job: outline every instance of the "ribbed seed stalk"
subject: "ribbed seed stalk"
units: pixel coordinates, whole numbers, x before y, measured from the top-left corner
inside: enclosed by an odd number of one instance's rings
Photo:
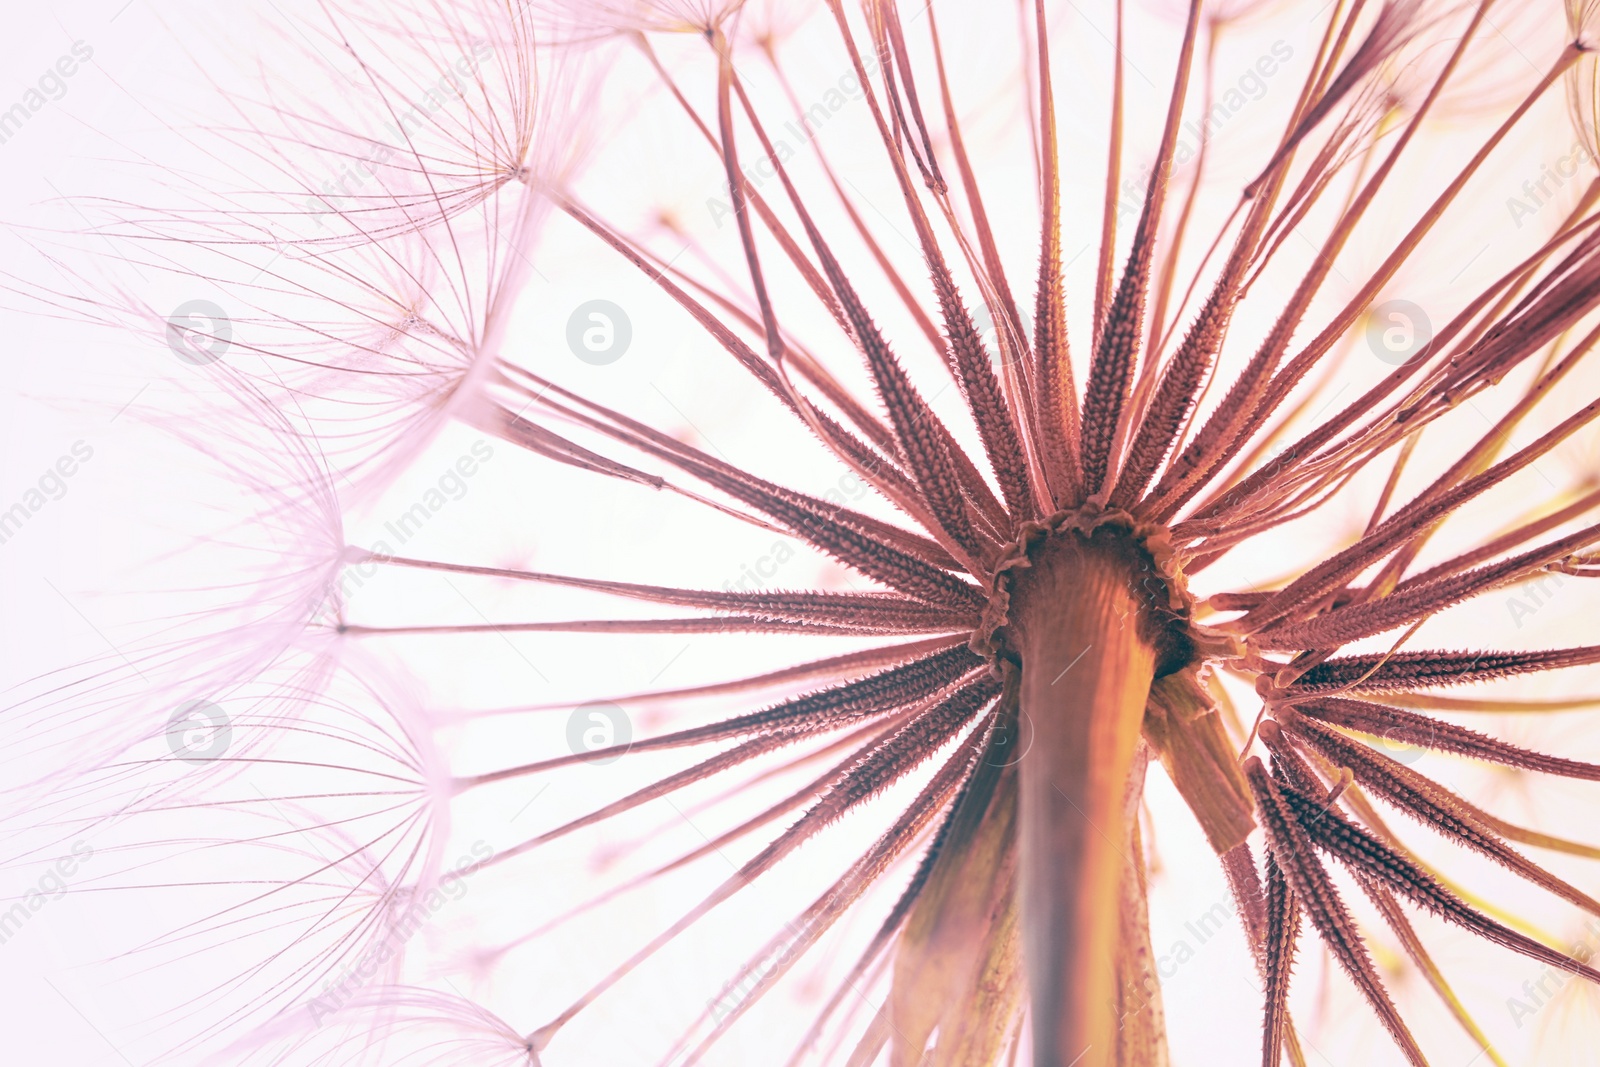
[[[1124,531],[1104,525],[1088,538],[1074,529],[1061,530],[1033,550],[1030,567],[1017,572],[1011,604],[1012,645],[1022,658],[1021,708],[1034,737],[1021,762],[1020,866],[1027,969],[1029,976],[1034,1067],[1126,1067],[1130,1043],[1119,1032],[1119,1008],[1134,946],[1125,945],[1126,912],[1135,902],[1142,912],[1144,891],[1134,831],[1146,755],[1141,750],[1141,724],[1158,657],[1145,605],[1157,580],[1144,549]],[[1147,1034],[1130,1045],[1147,1049],[1162,1044],[1158,1034]],[[1135,1022],[1142,1030],[1160,1016],[1158,1009]]]

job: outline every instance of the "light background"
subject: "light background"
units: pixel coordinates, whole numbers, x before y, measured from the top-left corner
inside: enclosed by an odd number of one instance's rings
[[[220,85],[239,93],[260,74],[277,86],[315,94],[324,75],[256,23],[282,32],[319,18],[312,5],[272,3],[225,13],[163,0],[14,9],[0,43],[0,106],[81,39],[95,57],[0,152],[0,203],[9,224],[4,262],[22,291],[4,298],[1,506],[9,505],[79,439],[95,456],[0,552],[0,637],[9,682],[141,645],[161,618],[229,593],[173,594],[167,589],[232,581],[279,541],[232,528],[245,507],[237,473],[260,442],[219,443],[193,420],[175,428],[161,412],[194,412],[211,390],[202,370],[179,364],[160,335],[43,316],[29,285],[84,292],[112,277],[160,310],[197,294],[119,258],[117,242],[80,235],[104,205],[52,202],[61,195],[143,202],[225,170],[246,181],[255,165],[205,126],[230,120]],[[842,477],[672,304],[570,222],[549,222],[505,347],[529,367],[778,480],[822,495]],[[793,542],[707,515],[679,500],[560,468],[495,441],[493,458],[405,550],[428,557],[672,584],[723,586]],[[470,993],[525,1031],[720,882],[718,860],[568,928],[484,973],[463,964],[464,949],[504,941],[523,907],[544,916],[610,882],[598,859],[643,839],[653,857],[695,846],[728,817],[661,810],[630,818],[479,882],[409,946],[405,977]],[[438,724],[467,709],[588,699],[742,674],[827,653],[830,642],[775,638],[594,638],[535,636],[372,640],[365,651],[416,717]],[[190,908],[106,889],[55,900],[0,950],[0,1016],[16,1061],[90,1065],[159,1062],[147,1021],[170,997],[169,977],[95,963],[105,945],[149,937]],[[862,824],[810,844],[796,862],[687,935],[573,1026],[548,1063],[636,1063],[671,1041],[757,943],[806,903],[871,831]],[[1188,813],[1156,770],[1150,793],[1159,858],[1151,904],[1156,952],[1196,951],[1163,984],[1177,1065],[1246,1062],[1255,1056],[1259,1011],[1241,936],[1232,928],[1201,945],[1188,927],[1229,898]],[[611,80],[564,134],[585,152],[581,199],[632,233],[650,233],[654,213],[668,210],[734,272],[735,235],[705,208],[721,182],[716,163],[635,63],[606,67]],[[995,18],[940,5],[941,26],[969,140],[1017,294],[1027,303],[1036,212],[1012,75],[1015,32]],[[1562,207],[1514,225],[1505,202],[1573,143],[1558,99],[1513,137],[1391,295],[1449,309],[1536,242]],[[1469,95],[1432,126],[1310,319],[1321,323],[1400,230],[1486,130],[1559,45],[1559,23],[1543,8],[1507,21]],[[1111,22],[1107,5],[1053,6],[1068,212],[1069,305],[1081,369],[1098,219]],[[1283,39],[1295,58],[1218,133],[1205,217],[1215,220],[1265,156],[1311,52],[1310,5],[1286,4],[1228,40],[1217,61],[1221,87]],[[1557,1062],[1595,1015],[1578,989],[1519,1028],[1504,1004],[1543,969],[1418,923],[1511,1062]],[[686,762],[657,758],[553,775],[548,792],[523,784],[457,804],[437,854],[450,863],[483,838],[502,848]],[[619,614],[629,609],[535,589],[403,575],[358,589],[351,610],[375,620],[557,617],[565,606]],[[1592,625],[1591,595],[1574,578],[1535,614],[1520,620],[1498,594],[1432,622],[1416,647],[1577,644]],[[1296,985],[1297,1012],[1324,1063],[1385,1063],[1392,1053],[1345,982],[1308,957]],[[820,143],[878,217],[870,220],[909,279],[920,279],[907,228],[861,106],[850,105],[823,129]],[[1179,27],[1171,12],[1132,5],[1127,175],[1151,156]],[[461,772],[564,749],[565,710],[437,728],[426,745]],[[1376,487],[1353,487],[1349,500],[1206,576],[1202,592],[1270,579],[1361,529]],[[417,500],[482,435],[456,425],[445,429],[380,491],[353,500],[344,537],[362,545]],[[1504,796],[1518,818],[1581,835],[1592,826],[1593,789],[1451,767],[1471,797]],[[801,969],[791,989],[734,1029],[712,1062],[764,1064],[826,992]],[[626,308],[635,339],[623,359],[605,368],[580,364],[562,339],[571,308],[597,297]],[[1468,1064],[1474,1051],[1415,978],[1393,984],[1439,1064]],[[799,83],[826,88],[843,70],[823,19],[813,17],[786,45]],[[786,277],[779,312],[844,374],[854,363],[810,300]],[[938,381],[936,361],[877,286],[867,286],[870,302],[922,381]],[[1569,755],[1600,754],[1583,715],[1507,736]],[[773,585],[846,587],[843,571],[796,545]],[[698,104],[709,100],[711,66],[691,39],[661,45]],[[1562,485],[1594,474],[1594,449],[1578,445],[1541,464],[1540,477]],[[1570,916],[1490,875],[1497,897],[1572,937]],[[1237,361],[1271,322],[1272,279],[1229,343]],[[1389,368],[1352,351],[1346,401]],[[1454,457],[1446,442],[1483,424],[1464,414],[1435,433],[1440,467]],[[229,973],[224,950],[184,965],[190,975]],[[1563,676],[1517,690],[1585,691],[1584,678]],[[1594,392],[1590,374],[1554,405],[1569,410]],[[24,862],[6,872],[26,889],[43,871]],[[143,693],[153,709],[205,694]],[[1510,517],[1503,500],[1478,518],[1494,527]],[[1556,863],[1582,886],[1595,886],[1592,871]],[[654,246],[670,256],[679,243],[656,227]],[[663,728],[641,709],[636,734]],[[953,389],[934,403],[955,413]]]

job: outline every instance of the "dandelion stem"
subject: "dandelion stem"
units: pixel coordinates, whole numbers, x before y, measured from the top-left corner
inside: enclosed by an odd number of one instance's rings
[[[1014,592],[1013,616],[1023,660],[1022,713],[1032,724],[1035,740],[1022,762],[1020,855],[1024,931],[1032,1001],[1034,1063],[1039,1067],[1076,1062],[1082,1067],[1115,1064],[1118,1041],[1114,1015],[1124,874],[1129,868],[1139,791],[1130,789],[1146,700],[1157,663],[1156,649],[1143,625],[1141,597],[1133,582],[1150,564],[1130,538],[1103,528],[1090,538],[1067,530],[1043,544]]]

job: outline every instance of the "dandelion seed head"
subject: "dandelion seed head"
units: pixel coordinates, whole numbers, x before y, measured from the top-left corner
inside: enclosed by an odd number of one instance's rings
[[[1563,916],[1600,910],[1569,863],[1594,858],[1578,827],[1512,798],[1592,785],[1600,769],[1521,724],[1580,709],[1600,646],[1512,621],[1502,598],[1595,571],[1592,470],[1600,237],[1581,182],[1501,214],[1509,148],[1550,139],[1562,81],[1582,121],[1589,55],[1530,20],[1499,27],[1489,6],[1391,0],[1302,14],[1259,4],[1064,16],[1026,5],[1003,48],[986,10],[830,5],[807,20],[779,4],[333,6],[307,46],[342,93],[288,92],[271,73],[224,135],[296,199],[280,218],[259,186],[184,189],[196,207],[110,202],[105,233],[169,285],[204,282],[225,320],[170,322],[207,391],[257,420],[172,426],[265,505],[223,509],[242,529],[289,545],[216,599],[247,617],[210,645],[178,640],[154,702],[174,705],[32,779],[16,840],[43,856],[81,825],[112,834],[98,888],[209,903],[118,953],[126,967],[196,972],[149,996],[144,1039],[172,1051],[312,1063],[704,1061],[1060,1063],[1086,1043],[1109,1063],[1158,1062],[1205,1039],[1207,995],[1149,965],[1218,938],[1216,967],[1262,992],[1266,1061],[1304,1044],[1378,1062],[1490,1046],[1482,982],[1457,994],[1452,945],[1600,980],[1520,914],[1532,896]],[[20,732],[82,737],[119,692],[94,678],[25,706]],[[43,303],[150,330],[159,306],[128,282],[105,300],[47,288]],[[1156,906],[1193,882],[1228,901],[1186,926]],[[319,232],[274,245],[274,226],[292,216]],[[397,126],[392,153],[369,157],[384,122]]]

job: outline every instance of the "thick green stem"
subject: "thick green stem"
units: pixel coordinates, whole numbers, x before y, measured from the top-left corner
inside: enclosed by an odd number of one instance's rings
[[[1126,532],[1103,526],[1088,538],[1073,529],[1061,530],[1035,549],[1030,567],[1018,573],[1011,604],[1012,646],[1022,655],[1022,711],[1032,728],[1033,742],[1021,763],[1021,887],[1035,1067],[1114,1067],[1120,1063],[1117,1012],[1125,875],[1138,861],[1131,853],[1139,791],[1131,786],[1139,756],[1141,722],[1158,658],[1146,606],[1152,570],[1146,552]]]

